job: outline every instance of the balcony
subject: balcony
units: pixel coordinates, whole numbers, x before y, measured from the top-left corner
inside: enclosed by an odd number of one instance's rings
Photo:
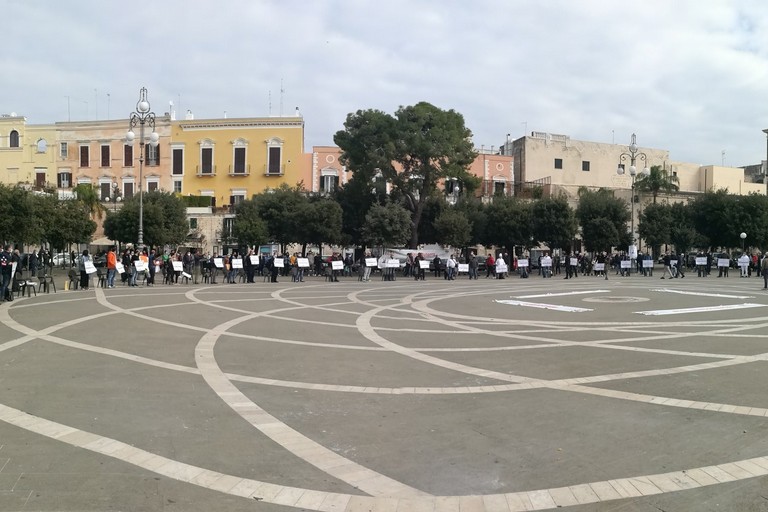
[[[246,176],[250,175],[250,164],[244,166],[240,166],[230,165],[229,168],[229,176]]]
[[[279,172],[274,172],[275,170],[274,168],[270,169],[270,167],[265,164],[264,169],[264,175],[267,176],[283,176],[285,173],[285,165],[280,165],[279,168]]]
[[[196,168],[197,176],[201,177],[214,176],[216,175],[216,165],[197,165]]]

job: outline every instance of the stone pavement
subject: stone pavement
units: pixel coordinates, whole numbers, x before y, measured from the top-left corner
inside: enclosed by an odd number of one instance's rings
[[[0,511],[253,511],[272,510],[365,511],[517,511],[562,508],[573,511],[767,510],[768,502],[768,297],[759,278],[603,278],[428,281],[269,283],[101,289],[43,294],[0,306]]]

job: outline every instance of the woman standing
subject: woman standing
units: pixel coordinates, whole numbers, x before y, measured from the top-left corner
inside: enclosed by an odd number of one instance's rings
[[[80,290],[89,290],[89,277],[86,271],[85,265],[86,261],[91,261],[88,250],[86,248],[82,253],[81,257],[78,263],[78,268],[80,272]]]

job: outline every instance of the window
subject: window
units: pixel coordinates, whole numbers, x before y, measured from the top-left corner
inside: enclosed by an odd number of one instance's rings
[[[152,144],[148,144],[144,147],[146,147],[146,162],[147,166],[159,166],[160,154],[160,145],[154,146]]]
[[[125,146],[124,144],[124,167],[133,167],[133,146],[131,145],[126,144]]]
[[[19,131],[13,130],[10,133],[9,144],[11,148],[18,148],[20,145]]]
[[[109,201],[111,194],[111,182],[102,182],[99,184],[100,188],[100,197],[101,201]]]
[[[222,238],[227,239],[232,237],[232,232],[233,228],[234,218],[228,217],[223,219],[222,232]]]
[[[80,167],[89,167],[89,146],[80,146]]]
[[[590,162],[588,161],[582,161],[582,171],[590,171]]]
[[[281,159],[282,147],[270,147],[268,153],[268,159],[267,174],[272,175],[281,175]]]
[[[494,181],[494,195],[497,196],[504,196],[505,194],[505,182],[501,181]]]
[[[563,169],[563,160],[560,158],[555,158],[554,161],[554,168],[557,169]]]
[[[198,219],[196,218],[190,218],[189,221],[189,228],[193,230],[198,228]]]
[[[234,159],[233,174],[246,174],[246,147],[234,147]]]
[[[230,198],[230,205],[235,206],[239,204],[245,200],[245,195],[241,195],[237,194],[235,195],[231,195]]]
[[[672,174],[673,177],[677,177],[677,171],[673,171]]]
[[[46,178],[46,170],[44,169],[36,169],[35,172],[35,184],[37,188],[41,188],[45,187],[47,181]]]
[[[326,174],[321,176],[320,181],[320,191],[325,193],[329,193],[334,191],[338,188],[339,178],[336,174]]]
[[[57,174],[57,188],[70,188],[72,183],[72,173],[68,171],[62,171]]]
[[[46,140],[41,138],[37,142],[37,152],[40,153],[45,153],[47,150],[47,142]]]
[[[131,182],[124,182],[123,187],[123,197],[126,199],[133,197],[134,193],[134,184],[131,180]]]
[[[173,192],[175,193],[179,193],[179,195],[182,191],[182,181],[180,180],[174,180],[173,183]]]
[[[184,152],[183,148],[174,148],[172,151],[172,175],[183,175],[183,164]]]
[[[68,143],[66,142],[61,142],[60,145],[60,155],[61,159],[65,159],[64,160],[68,158]]]
[[[214,154],[214,147],[212,142],[207,139],[201,142],[200,163],[198,170],[198,175],[215,175],[215,168],[213,164]]]
[[[150,192],[157,191],[159,188],[159,181],[156,179],[152,179],[150,182],[150,179],[147,179],[147,191]]]
[[[101,148],[101,167],[110,167],[111,162],[110,161],[110,146],[108,145],[102,145]]]

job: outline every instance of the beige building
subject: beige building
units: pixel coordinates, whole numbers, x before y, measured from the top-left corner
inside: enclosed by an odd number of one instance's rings
[[[41,190],[55,187],[56,153],[55,149],[56,131],[54,125],[28,125],[24,116],[4,115],[0,117],[0,183],[8,185],[21,185],[31,189]]]

